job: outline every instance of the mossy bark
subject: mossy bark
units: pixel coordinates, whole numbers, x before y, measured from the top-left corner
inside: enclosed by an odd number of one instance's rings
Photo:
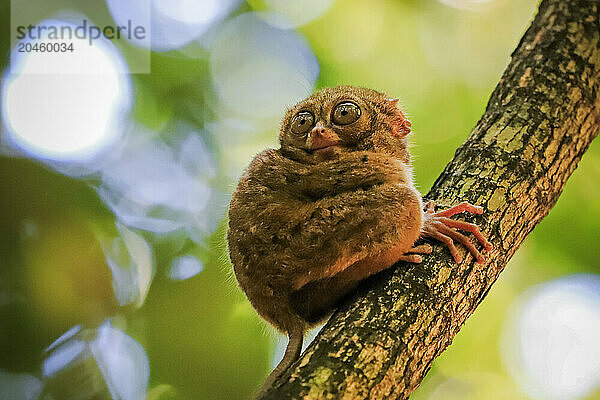
[[[600,129],[600,2],[589,0],[543,0],[540,5],[537,16],[512,55],[512,59],[490,99],[484,115],[425,197],[446,205],[453,205],[465,200],[485,207],[485,215],[471,219],[481,226],[495,247],[484,264],[475,265],[470,255],[460,266],[455,265],[449,252],[437,243],[433,254],[419,265],[402,263],[366,281],[336,313],[297,363],[283,375],[263,398],[268,399],[406,399],[420,383],[435,359],[451,342],[468,316],[476,309],[508,261],[526,237],[555,204],[569,176]]]

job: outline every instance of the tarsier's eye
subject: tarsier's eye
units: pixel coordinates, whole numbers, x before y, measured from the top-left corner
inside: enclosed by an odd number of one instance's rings
[[[361,110],[359,106],[352,102],[347,101],[341,103],[336,106],[333,112],[332,117],[333,122],[338,125],[347,125],[352,123],[358,120],[361,114]]]
[[[292,132],[296,134],[303,134],[309,131],[313,127],[314,123],[314,118],[313,114],[307,111],[301,111],[292,119],[291,128]]]

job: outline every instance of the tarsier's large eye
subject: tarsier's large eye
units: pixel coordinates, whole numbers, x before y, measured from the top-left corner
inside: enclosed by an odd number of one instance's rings
[[[361,114],[361,110],[359,106],[352,102],[347,101],[341,103],[336,106],[333,112],[332,117],[333,122],[338,125],[347,125],[352,123],[358,120]]]
[[[292,132],[296,134],[303,134],[309,131],[313,127],[314,123],[314,117],[312,113],[307,111],[301,111],[292,119],[291,128]]]

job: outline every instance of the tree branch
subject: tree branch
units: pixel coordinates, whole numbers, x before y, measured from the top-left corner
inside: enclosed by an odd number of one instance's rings
[[[463,323],[483,299],[508,261],[526,237],[555,204],[567,180],[598,131],[600,122],[600,3],[596,0],[543,0],[537,16],[512,55],[512,60],[492,94],[484,114],[465,143],[458,149],[454,158],[437,180],[427,197],[448,205],[466,200],[486,208],[484,216],[475,218],[496,247],[485,264],[475,265],[470,256],[457,267],[446,249],[436,244],[434,253],[421,264],[400,264],[370,279],[338,310],[299,361],[279,379],[263,399],[308,399],[335,398],[406,399],[420,383],[436,358],[451,342]]]

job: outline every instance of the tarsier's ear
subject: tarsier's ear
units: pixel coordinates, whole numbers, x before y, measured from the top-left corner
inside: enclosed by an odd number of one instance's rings
[[[398,137],[404,137],[411,132],[411,123],[398,106],[399,98],[386,98],[385,101],[388,107],[387,107],[390,112],[392,119],[391,123],[392,127],[392,135]]]

